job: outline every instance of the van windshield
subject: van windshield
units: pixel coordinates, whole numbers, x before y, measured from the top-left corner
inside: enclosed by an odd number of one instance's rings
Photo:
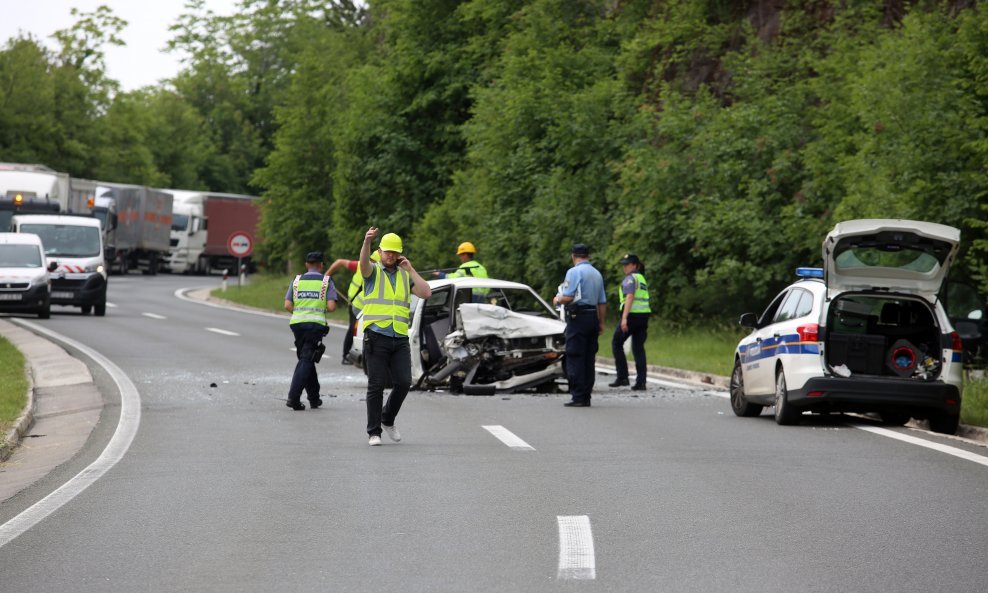
[[[92,226],[81,226],[61,224],[21,224],[20,232],[37,234],[41,237],[45,250],[46,255],[62,257],[95,257],[100,255],[100,232],[98,227]]]
[[[38,268],[42,267],[42,258],[40,250],[36,245],[22,245],[0,244],[0,268]]]

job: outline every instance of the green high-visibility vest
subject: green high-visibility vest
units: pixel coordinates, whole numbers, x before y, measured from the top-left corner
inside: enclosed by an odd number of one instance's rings
[[[355,311],[359,312],[363,307],[363,294],[364,278],[358,263],[357,269],[351,279],[348,289],[348,298]]]
[[[635,282],[635,290],[630,313],[650,313],[649,294],[646,280],[642,274],[638,273],[631,274]],[[618,294],[622,309],[625,299],[625,295],[619,286]]]
[[[385,328],[391,325],[397,335],[407,336],[410,322],[410,275],[400,268],[396,268],[396,280],[394,288],[380,264],[375,264],[375,281],[374,290],[368,294],[365,287],[363,298],[363,309],[362,326],[365,331],[373,325]]]
[[[457,270],[447,274],[446,278],[466,277],[489,278],[486,268],[481,263],[471,260],[461,264]],[[472,290],[476,296],[482,299],[489,293],[489,289],[485,288],[476,288]]]
[[[326,315],[327,299],[327,294],[330,278],[325,275],[321,280],[309,279],[303,279],[299,274],[293,282],[293,311],[289,324],[306,323],[316,323],[322,325],[327,325]]]

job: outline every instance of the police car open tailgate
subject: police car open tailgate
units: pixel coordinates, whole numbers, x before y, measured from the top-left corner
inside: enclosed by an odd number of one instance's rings
[[[824,240],[822,248],[828,299],[849,291],[885,291],[920,295],[932,303],[947,277],[950,265],[956,255],[960,239],[960,231],[952,227],[935,223],[897,219],[861,219],[838,223]]]

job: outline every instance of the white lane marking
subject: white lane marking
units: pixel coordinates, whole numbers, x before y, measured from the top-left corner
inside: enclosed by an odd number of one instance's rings
[[[651,377],[647,377],[646,382],[667,387],[679,389],[683,389],[696,390],[701,388],[696,385],[685,382],[680,382],[664,380]],[[604,374],[615,374],[617,368],[599,365],[598,364],[595,368],[596,372]]]
[[[116,308],[119,306],[116,304],[111,302],[107,302],[106,305],[109,308]]]
[[[482,427],[506,445],[514,450],[535,451],[533,447],[501,425],[486,425]]]
[[[116,384],[120,392],[121,404],[120,416],[114,433],[106,447],[96,460],[52,493],[0,526],[0,548],[36,525],[89,487],[120,461],[126,453],[136,434],[140,423],[141,409],[140,395],[135,386],[123,371],[103,355],[80,343],[31,322],[13,318],[11,321],[69,345],[83,352],[104,368]]]
[[[146,312],[145,311],[142,315],[150,318],[160,320],[164,320],[168,318],[166,317],[158,314]]]
[[[561,579],[591,580],[596,579],[594,544],[588,515],[584,516],[557,516],[559,535],[559,556],[557,578]]]
[[[988,457],[980,455],[961,449],[947,445],[926,440],[904,434],[891,430],[883,428],[871,426],[854,424],[852,427],[868,432],[927,448],[940,452],[958,457],[981,465],[988,466]]]
[[[703,395],[721,397],[726,399],[730,399],[730,393],[725,391],[715,391],[710,390],[702,392]]]
[[[229,336],[238,336],[241,334],[234,332],[217,328],[207,327],[206,330],[216,333]]]

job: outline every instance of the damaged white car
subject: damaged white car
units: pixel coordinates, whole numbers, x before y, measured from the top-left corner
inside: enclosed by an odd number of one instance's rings
[[[409,335],[412,357],[411,364],[413,389],[448,389],[454,393],[481,395],[528,390],[551,392],[558,390],[557,381],[564,377],[562,362],[565,346],[565,323],[558,318],[554,310],[529,285],[496,279],[465,277],[428,281],[433,294],[426,302],[412,296]],[[363,333],[359,321],[350,358],[360,365]]]

